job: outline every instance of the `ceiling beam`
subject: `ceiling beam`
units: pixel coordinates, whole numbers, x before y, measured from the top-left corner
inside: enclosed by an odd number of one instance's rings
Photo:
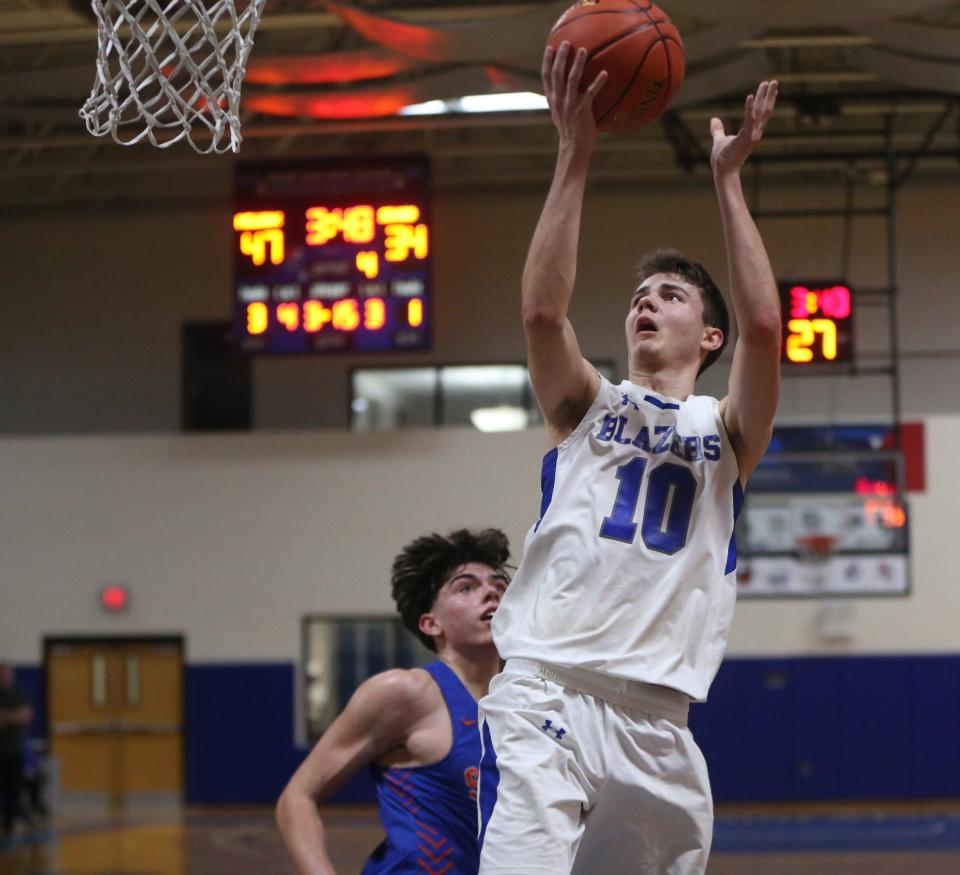
[[[79,23],[83,19],[75,13],[69,13],[70,19],[62,15],[51,17],[52,26],[41,26],[32,18],[23,22],[29,26],[17,26],[17,20],[6,21],[13,16],[0,15],[0,46],[97,42],[97,28],[95,23]],[[453,23],[519,14],[541,8],[539,3],[517,3],[497,6],[470,5],[442,7],[425,7],[403,11],[401,16],[404,21],[427,23]],[[341,29],[347,26],[339,17],[326,12],[286,13],[270,12],[268,7],[257,28],[257,34],[314,31],[324,29]],[[217,24],[217,32],[225,32],[230,25],[224,20]],[[188,21],[180,24],[177,31],[184,30],[189,26]]]

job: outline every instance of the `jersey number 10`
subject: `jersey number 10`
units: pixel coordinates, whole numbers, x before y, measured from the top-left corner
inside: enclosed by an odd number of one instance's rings
[[[649,549],[671,555],[683,548],[686,542],[698,482],[689,468],[671,463],[664,463],[653,469],[649,476],[640,531],[644,543]],[[617,469],[616,476],[620,483],[612,513],[604,519],[599,532],[601,537],[633,544],[638,526],[634,521],[647,459],[638,457]]]

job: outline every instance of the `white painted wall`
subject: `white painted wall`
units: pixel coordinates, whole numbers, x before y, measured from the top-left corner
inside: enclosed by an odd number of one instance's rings
[[[39,662],[43,635],[183,632],[191,661],[299,659],[300,618],[307,613],[391,613],[388,578],[391,558],[404,543],[425,531],[493,525],[506,529],[519,556],[523,534],[539,512],[539,465],[545,439],[539,431],[494,435],[455,429],[388,433],[307,432],[220,436],[129,436],[0,439],[0,655],[22,662]],[[856,635],[845,652],[956,651],[960,610],[960,580],[955,561],[960,415],[928,418],[928,492],[912,497],[914,594],[906,599],[859,601]],[[818,636],[815,602],[742,602],[735,623],[730,653],[755,655],[833,652]],[[124,616],[105,616],[97,606],[97,591],[104,582],[127,582],[133,593],[131,610]]]

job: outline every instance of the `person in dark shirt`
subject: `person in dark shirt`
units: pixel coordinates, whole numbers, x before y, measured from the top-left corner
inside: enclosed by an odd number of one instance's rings
[[[24,733],[32,718],[32,710],[25,697],[14,685],[14,669],[9,663],[0,663],[0,793],[3,803],[3,839],[10,836],[19,807],[19,800],[22,786]]]

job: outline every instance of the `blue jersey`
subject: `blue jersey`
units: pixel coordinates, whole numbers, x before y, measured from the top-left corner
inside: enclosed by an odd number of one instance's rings
[[[385,767],[376,763],[371,766],[386,840],[373,852],[361,875],[396,875],[408,873],[420,875],[475,875],[479,867],[476,796],[481,747],[477,721],[477,703],[450,667],[437,660],[423,667],[440,687],[452,724],[452,745],[446,756],[435,764],[408,768]]]

